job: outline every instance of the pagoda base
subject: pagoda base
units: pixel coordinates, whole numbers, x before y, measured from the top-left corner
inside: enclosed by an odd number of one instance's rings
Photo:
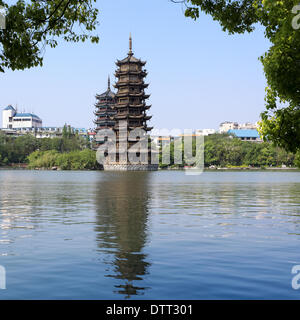
[[[158,165],[156,164],[106,164],[102,166],[105,171],[157,171],[158,169]]]

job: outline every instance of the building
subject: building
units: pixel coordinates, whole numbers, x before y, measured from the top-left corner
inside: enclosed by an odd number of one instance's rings
[[[237,122],[231,122],[227,121],[222,123],[221,123],[219,127],[219,133],[226,133],[230,130],[245,129],[250,129],[256,130],[257,128],[257,123],[254,124],[250,123],[246,123],[240,124]]]
[[[42,121],[37,115],[30,113],[18,113],[16,109],[10,105],[3,110],[2,115],[2,128],[4,129],[8,129],[29,128],[38,128],[42,127]]]
[[[232,122],[226,121],[222,123],[221,123],[219,127],[219,133],[225,133],[229,131],[230,130],[239,129],[239,124],[236,122]]]
[[[196,130],[196,134],[199,134],[205,136],[211,135],[216,133],[216,130],[214,129],[199,129],[201,130]]]
[[[2,127],[1,131],[7,135],[16,137],[25,135],[30,134],[34,136],[39,139],[46,138],[57,138],[62,137],[64,127],[42,127],[42,121],[39,117],[34,114],[30,113],[18,113],[16,109],[10,105],[3,110],[2,121]],[[83,138],[93,140],[95,134],[94,130],[82,128],[74,128],[69,125],[67,126],[72,134],[76,133]]]
[[[240,124],[236,122],[229,122],[227,121],[220,124],[219,131],[221,133],[227,133],[240,139],[240,140],[247,141],[252,141],[261,142],[262,140],[257,130],[257,123],[253,124],[252,123],[248,123]]]
[[[151,106],[146,104],[146,100],[151,96],[144,92],[148,85],[143,80],[147,76],[147,72],[144,68],[146,62],[136,58],[132,51],[132,39],[130,35],[129,44],[129,51],[127,57],[122,60],[116,60],[117,69],[115,75],[117,79],[115,87],[117,90],[115,97],[116,102],[114,108],[116,114],[112,117],[115,122],[114,130],[116,134],[116,155],[109,154],[106,158],[104,166],[104,170],[157,170],[159,165],[151,164],[151,152],[148,146],[149,137],[147,133],[153,129],[147,126],[147,121],[152,118],[146,112]],[[140,129],[139,144],[141,147],[135,152],[136,158],[133,162],[132,155],[135,153],[129,154],[128,150],[139,142],[134,138],[130,138],[130,134],[136,129]]]
[[[255,129],[236,129],[232,130],[229,130],[227,133],[240,139],[240,140],[247,141],[261,142],[262,140],[257,130]]]
[[[254,124],[250,123],[243,123],[245,124],[240,124],[239,127],[239,129],[257,129],[257,123]]]
[[[96,125],[95,133],[97,134],[100,130],[105,129],[113,128],[115,126],[115,122],[113,119],[113,117],[116,113],[117,112],[113,109],[115,105],[115,93],[111,91],[110,82],[110,78],[108,78],[108,88],[103,94],[97,95],[96,96],[97,101],[95,105],[96,109],[95,113],[96,119],[94,122]]]
[[[62,137],[63,133],[63,127],[41,127],[39,128],[26,128],[6,129],[2,129],[2,133],[3,132],[8,135],[16,137],[21,136],[23,136],[27,134],[30,134],[34,136],[39,139],[46,138],[58,138]],[[86,139],[88,136],[91,140],[93,136],[93,134],[92,130],[89,130],[81,128],[76,128],[70,127],[72,134],[76,133],[80,136]]]

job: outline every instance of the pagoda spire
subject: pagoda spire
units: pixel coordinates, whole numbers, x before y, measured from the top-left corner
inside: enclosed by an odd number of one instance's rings
[[[110,90],[111,86],[110,75],[108,75],[108,90]]]
[[[132,37],[130,32],[129,41],[129,51],[128,55],[131,56],[133,55],[132,48]]]

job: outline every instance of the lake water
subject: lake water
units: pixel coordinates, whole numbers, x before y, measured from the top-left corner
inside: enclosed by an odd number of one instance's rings
[[[206,172],[199,176],[188,176],[181,172],[174,171],[117,173],[102,172],[24,171],[0,170],[0,264],[6,268],[6,290],[0,290],[0,299],[300,299],[300,290],[294,290],[291,285],[293,276],[291,270],[294,265],[300,265],[300,172]]]

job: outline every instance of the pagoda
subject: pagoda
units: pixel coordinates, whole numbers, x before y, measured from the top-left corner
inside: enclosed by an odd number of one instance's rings
[[[97,119],[93,122],[97,125],[95,130],[96,134],[101,130],[106,129],[110,129],[114,128],[115,124],[113,117],[116,113],[114,109],[113,108],[115,104],[115,93],[111,91],[110,78],[109,76],[108,79],[108,87],[106,91],[102,94],[98,95],[97,93],[96,97],[97,101],[95,105],[96,109],[94,113]]]
[[[148,133],[153,128],[147,126],[147,121],[151,119],[151,116],[147,115],[146,111],[152,106],[146,104],[146,100],[151,96],[144,92],[148,85],[143,80],[147,76],[147,72],[144,68],[146,62],[134,57],[132,50],[132,39],[130,34],[129,45],[129,51],[127,57],[122,60],[116,60],[117,69],[115,75],[117,81],[114,87],[118,90],[115,96],[115,104],[113,108],[115,114],[111,117],[115,121],[114,130],[116,134],[116,155],[113,157],[108,157],[104,166],[104,170],[143,170],[147,171],[152,170],[158,170],[158,164],[151,164],[151,151],[149,147],[149,137]],[[135,152],[138,158],[134,162],[129,154],[135,147],[138,141],[141,147]],[[131,133],[136,133],[139,128],[141,133],[137,139],[132,138]]]

